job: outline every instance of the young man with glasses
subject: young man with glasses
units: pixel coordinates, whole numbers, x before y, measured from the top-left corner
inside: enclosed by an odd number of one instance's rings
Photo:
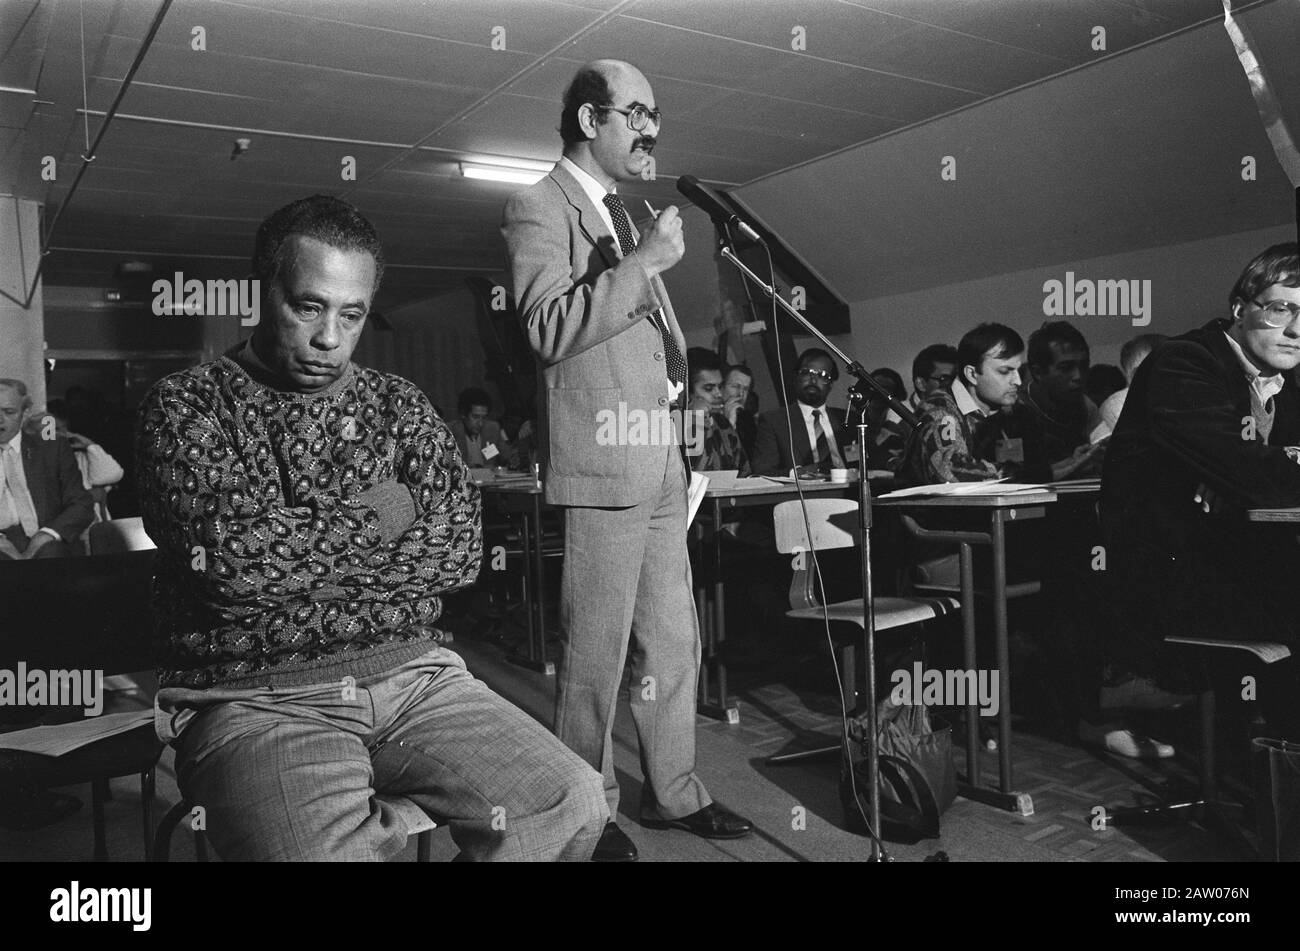
[[[1271,246],[1248,264],[1229,294],[1229,316],[1165,342],[1138,367],[1107,452],[1102,485],[1102,516],[1107,535],[1108,571],[1132,631],[1113,646],[1129,653],[1128,669],[1148,669],[1167,634],[1279,641],[1296,646],[1294,582],[1300,569],[1300,550],[1291,539],[1269,539],[1245,517],[1247,508],[1300,506],[1300,401],[1292,373],[1300,362],[1300,257],[1295,243]]]
[[[520,321],[541,366],[543,398],[539,400],[539,443],[546,501],[565,511],[565,547],[561,611],[566,639],[563,665],[557,680],[556,734],[603,776],[610,816],[616,816],[620,793],[614,767],[612,725],[633,634],[631,707],[645,776],[638,810],[642,826],[654,829],[678,828],[710,839],[746,836],[752,825],[714,802],[695,771],[695,690],[701,651],[687,551],[687,473],[680,447],[657,440],[601,438],[605,414],[654,418],[684,404],[686,346],[661,276],[685,253],[681,221],[672,205],[658,213],[638,237],[617,189],[648,175],[661,120],[648,79],[629,63],[603,59],[581,67],[565,94],[560,126],[564,156],[547,178],[510,198],[503,221]],[[611,819],[592,857],[602,861],[634,861],[638,849]]]
[[[846,427],[844,411],[826,406],[828,396],[838,375],[838,369],[829,354],[819,348],[812,348],[799,355],[795,373],[796,401],[785,407],[763,414],[759,419],[752,467],[755,474],[789,476],[797,467],[800,476],[827,473],[833,468],[846,468],[857,459],[851,446],[853,439]]]

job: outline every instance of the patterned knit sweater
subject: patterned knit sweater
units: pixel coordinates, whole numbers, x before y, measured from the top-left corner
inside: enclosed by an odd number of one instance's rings
[[[297,685],[378,674],[431,649],[439,635],[431,625],[441,613],[440,594],[471,583],[477,576],[482,550],[479,494],[460,458],[451,433],[416,386],[399,377],[350,364],[343,376],[322,393],[307,395],[276,390],[236,361],[234,351],[216,361],[171,375],[154,385],[141,406],[137,443],[140,495],[145,529],[158,547],[153,590],[160,685],[195,688]],[[396,490],[415,520],[384,533],[385,512],[376,500]]]

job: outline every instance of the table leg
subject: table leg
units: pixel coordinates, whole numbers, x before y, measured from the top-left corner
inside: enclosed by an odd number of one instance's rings
[[[996,655],[999,672],[999,706],[998,721],[999,743],[999,788],[1004,793],[1010,793],[1012,786],[1011,736],[1011,693],[1007,601],[1005,527],[1003,510],[994,508],[992,523],[994,619],[995,623]]]
[[[702,642],[701,676],[703,689],[697,711],[701,715],[733,724],[739,723],[739,707],[727,698],[727,683],[725,663],[718,656],[717,648],[725,636],[723,586],[721,579],[721,501],[715,498],[710,509],[712,516],[712,547],[706,552],[702,543],[700,563],[701,569],[711,565],[714,575],[714,584],[696,583],[696,607]],[[717,695],[712,697],[708,690],[709,670],[716,669]]]
[[[967,670],[975,670],[977,665],[976,653],[975,592],[973,574],[973,553],[970,544],[962,543],[960,547],[960,575],[964,665]],[[975,698],[967,698],[972,701],[966,705],[966,773],[969,784],[977,785],[980,779],[979,748],[978,707],[974,702]]]
[[[534,495],[532,511],[520,513],[520,528],[524,594],[526,604],[528,649],[527,656],[510,655],[509,660],[515,664],[551,676],[555,676],[555,664],[546,659],[544,615],[539,615],[538,624],[534,624],[534,607],[543,608],[541,547],[542,537],[540,518],[540,498]]]
[[[554,664],[546,660],[545,586],[541,495],[534,493],[531,497],[532,505],[533,533],[533,554],[535,586],[534,586],[538,617],[537,622],[536,650],[532,658],[547,676],[555,676]]]

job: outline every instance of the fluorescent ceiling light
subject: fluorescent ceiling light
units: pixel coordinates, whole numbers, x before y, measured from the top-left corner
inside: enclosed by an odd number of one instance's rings
[[[545,177],[553,166],[536,163],[528,163],[529,168],[522,165],[488,164],[461,162],[460,166],[462,175],[467,178],[527,185],[533,184]]]

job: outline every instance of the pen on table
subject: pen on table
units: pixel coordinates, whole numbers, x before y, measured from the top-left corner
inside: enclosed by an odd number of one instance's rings
[[[651,215],[653,219],[657,219],[660,213],[653,208],[648,201],[643,199],[643,201]]]

